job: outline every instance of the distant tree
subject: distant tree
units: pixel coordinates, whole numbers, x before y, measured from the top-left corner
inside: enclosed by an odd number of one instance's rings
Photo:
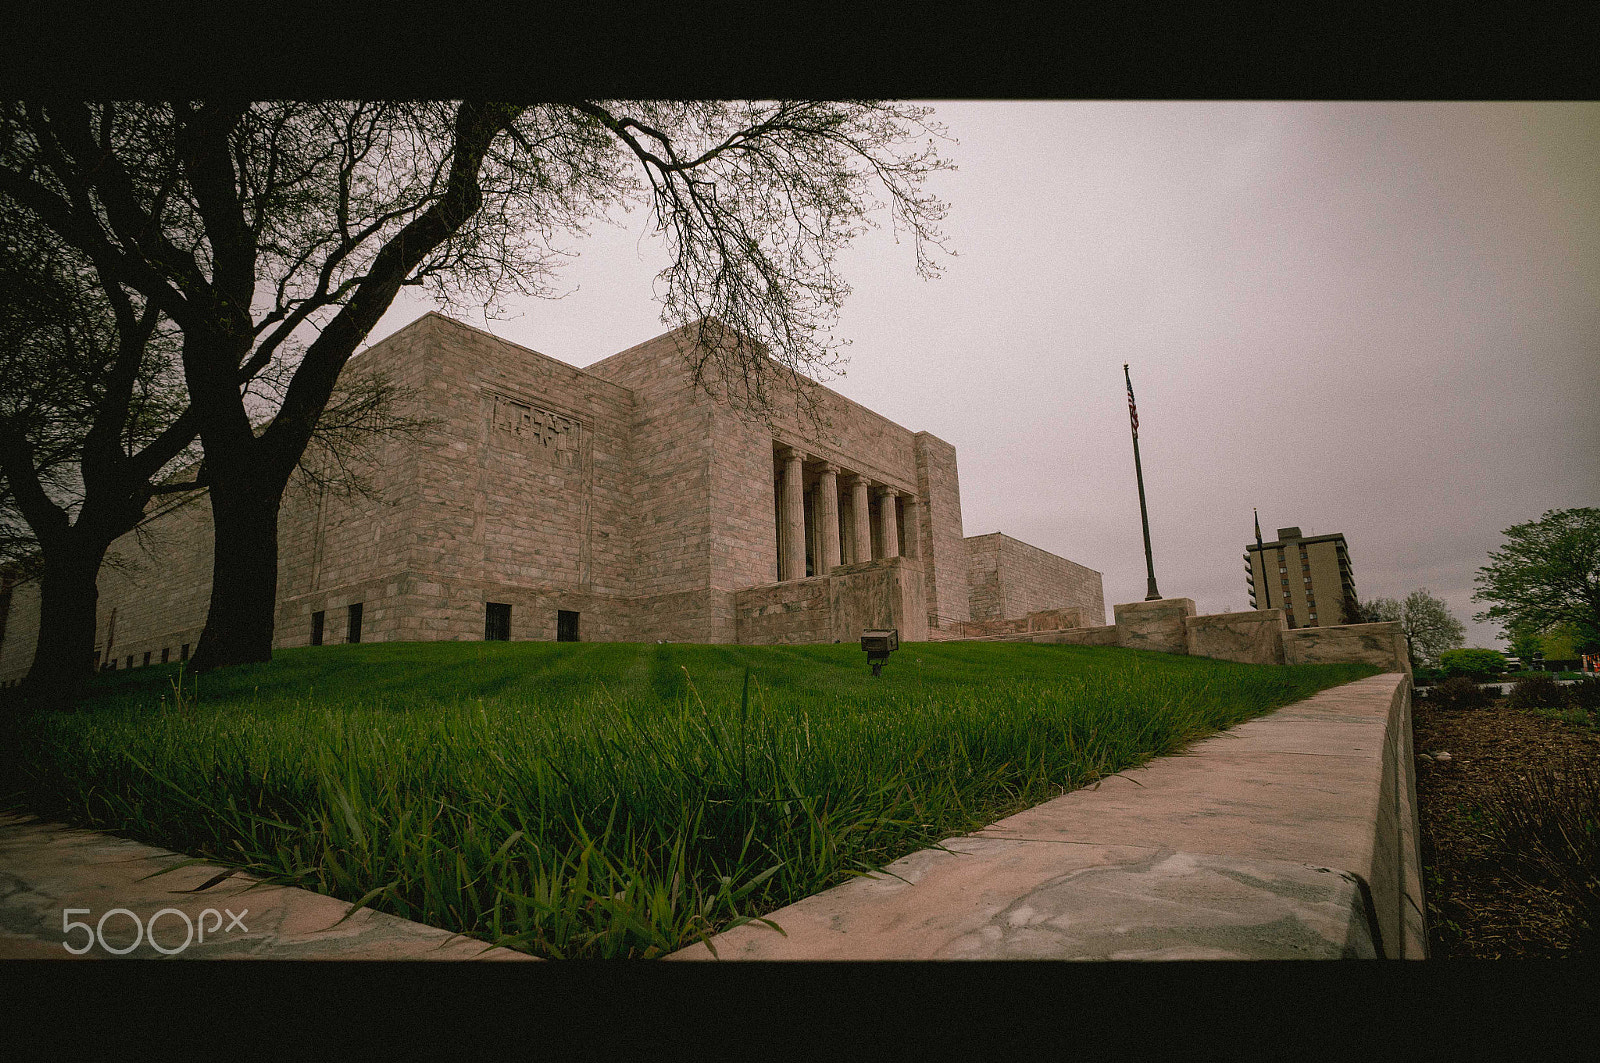
[[[1510,627],[1505,634],[1511,654],[1519,659],[1524,669],[1530,669],[1535,660],[1545,655],[1545,638],[1540,633],[1521,627]]]
[[[1358,603],[1358,622],[1367,623],[1400,621],[1402,617],[1402,606],[1400,601],[1392,598],[1379,597]]]
[[[1501,550],[1490,552],[1490,564],[1479,569],[1474,600],[1492,604],[1474,619],[1501,623],[1505,629],[1548,634],[1568,625],[1574,633],[1577,652],[1600,652],[1600,507],[1547,511],[1540,519],[1505,529],[1506,542]]]
[[[1349,595],[1344,598],[1342,612],[1342,624],[1357,624],[1365,622],[1362,618],[1363,614],[1360,602],[1353,595]]]
[[[184,383],[203,446],[215,535],[211,601],[194,663],[198,669],[270,659],[277,588],[277,519],[282,496],[348,361],[405,285],[425,285],[444,301],[543,293],[561,253],[552,242],[617,206],[648,205],[671,259],[657,279],[666,322],[684,327],[694,382],[733,403],[764,411],[779,394],[805,394],[801,375],[833,364],[837,344],[827,335],[847,292],[834,261],[880,206],[913,245],[918,271],[931,276],[944,205],[920,187],[939,168],[926,108],[874,101],[437,103],[217,101],[0,103],[0,193],[180,332]]]
[[[1593,633],[1576,624],[1566,623],[1557,626],[1548,632],[1541,633],[1538,637],[1541,651],[1546,658],[1553,660],[1571,660],[1577,658],[1580,654],[1600,652],[1596,647]]]
[[[1363,622],[1400,622],[1407,641],[1413,667],[1437,667],[1440,653],[1463,645],[1465,634],[1464,626],[1449,611],[1447,604],[1424,589],[1412,591],[1403,601],[1390,598],[1375,598],[1359,604],[1358,609]]]

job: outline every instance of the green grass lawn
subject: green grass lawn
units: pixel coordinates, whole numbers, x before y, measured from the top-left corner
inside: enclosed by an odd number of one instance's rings
[[[282,650],[271,664],[218,671],[176,690],[177,665],[102,675],[77,713],[12,715],[0,753],[0,791],[8,807],[124,834],[424,922],[551,957],[658,956],[956,835],[1325,688],[1377,673],[1370,665],[1257,666],[1130,650],[1006,643],[904,644],[875,681],[857,645],[782,647],[525,642],[377,644]]]

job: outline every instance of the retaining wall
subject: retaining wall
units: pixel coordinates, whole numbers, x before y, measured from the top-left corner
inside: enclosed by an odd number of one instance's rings
[[[976,632],[957,641],[1026,641],[1045,643],[1118,646],[1260,664],[1287,664],[1355,661],[1411,675],[1409,656],[1400,623],[1395,622],[1289,629],[1281,608],[1196,616],[1192,599],[1174,598],[1115,605],[1113,625],[1045,630],[1043,625],[1053,619],[1064,621],[1070,611],[1063,610],[1034,614],[1017,621],[992,622],[981,626],[969,621],[962,629]]]
[[[1410,679],[1391,672],[1335,688],[1192,745],[1183,754],[1159,758],[889,865],[882,874],[864,876],[769,914],[785,933],[753,923],[714,937],[715,957],[723,959],[1164,959],[1425,958],[1427,953],[1410,736]],[[703,944],[675,953],[671,959],[711,959],[714,953]]]
[[[733,593],[737,638],[741,644],[785,644],[854,642],[865,628],[898,628],[902,641],[926,641],[928,634],[923,565],[916,559],[899,557],[839,567],[827,576],[773,583]]]

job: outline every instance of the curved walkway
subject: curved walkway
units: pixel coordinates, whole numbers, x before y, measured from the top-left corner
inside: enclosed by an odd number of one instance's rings
[[[1146,764],[888,865],[884,874],[862,877],[770,914],[784,934],[754,923],[713,938],[718,959],[1148,959],[1423,958],[1426,954],[1410,729],[1410,683],[1403,674],[1386,674],[1325,691]],[[673,954],[672,959],[711,959],[703,943]]]
[[[213,865],[191,865],[153,878],[148,876],[185,859],[182,855],[101,833],[0,813],[0,959],[132,958],[406,960],[534,959],[506,948],[489,950],[486,943],[366,908],[341,921],[350,905],[335,898],[293,887],[262,885],[250,876],[234,874],[207,888],[200,888],[225,870]]]

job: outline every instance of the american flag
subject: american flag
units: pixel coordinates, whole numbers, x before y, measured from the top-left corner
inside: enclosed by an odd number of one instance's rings
[[[1138,418],[1133,390],[1131,384],[1131,378],[1127,382],[1128,404],[1133,433],[1136,435],[1138,426]],[[1125,364],[1125,373],[1128,368]]]

